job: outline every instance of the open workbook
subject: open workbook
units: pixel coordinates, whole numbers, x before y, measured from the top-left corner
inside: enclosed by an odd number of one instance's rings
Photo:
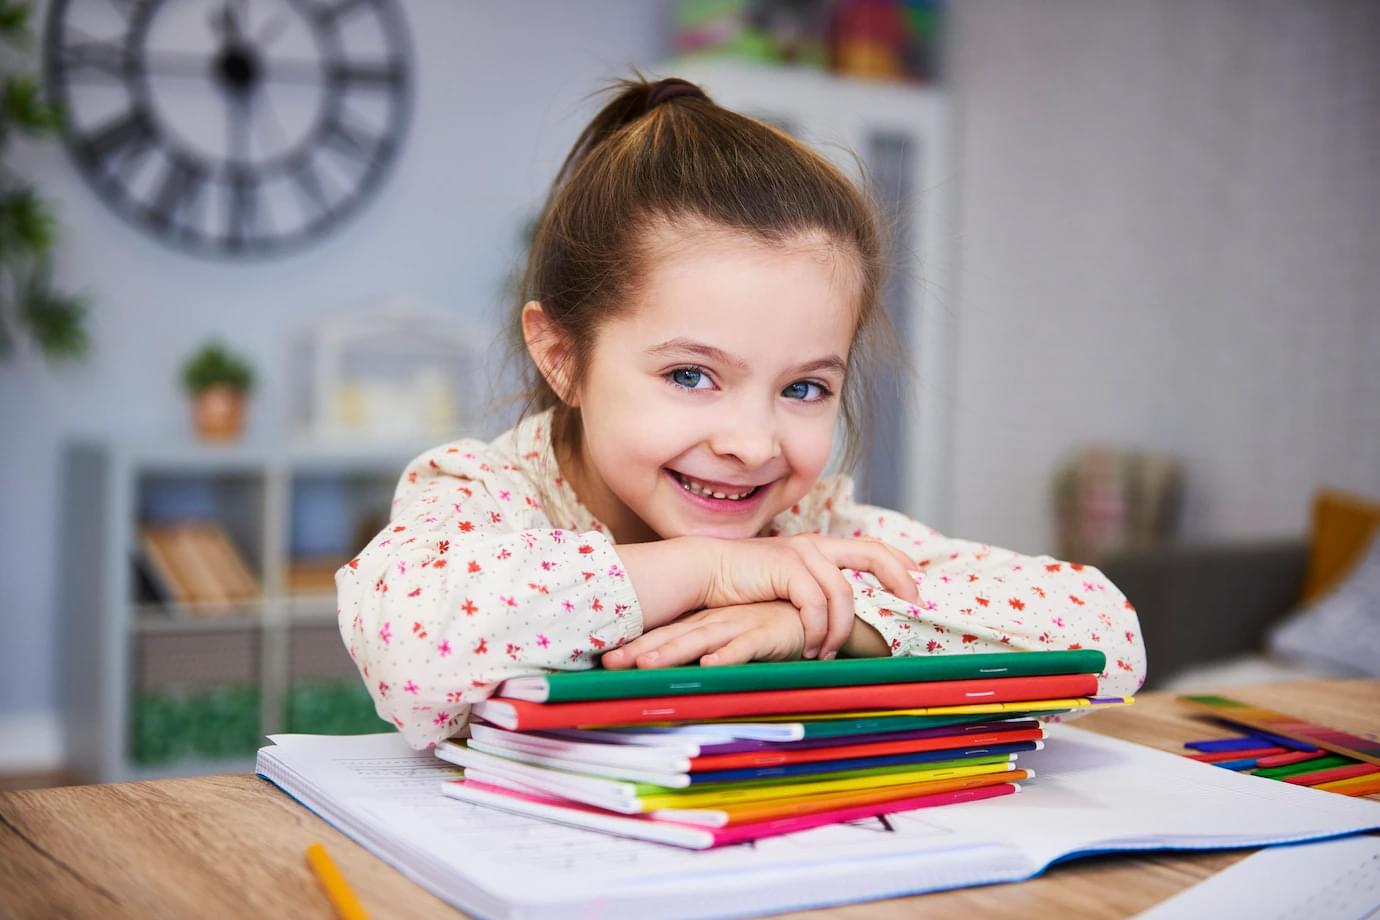
[[[1380,803],[1242,775],[1061,724],[1052,728],[1058,741],[1021,757],[1039,776],[1018,794],[969,804],[871,818],[713,850],[691,851],[568,827],[463,802],[442,794],[441,785],[459,772],[430,753],[412,752],[397,735],[333,736],[279,735],[259,753],[257,772],[435,895],[483,918],[551,918],[588,915],[684,918],[747,916],[1029,878],[1058,860],[1107,851],[1244,847],[1321,838],[1380,828]]]

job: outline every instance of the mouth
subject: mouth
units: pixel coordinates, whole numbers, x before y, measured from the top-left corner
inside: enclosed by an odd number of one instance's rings
[[[683,495],[699,506],[718,511],[745,511],[756,507],[769,488],[771,483],[756,485],[737,485],[699,480],[666,467],[666,473],[677,486]]]

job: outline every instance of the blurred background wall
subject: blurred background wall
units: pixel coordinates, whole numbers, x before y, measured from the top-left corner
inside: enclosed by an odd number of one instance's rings
[[[1363,0],[1306,3],[1235,0],[1062,0],[1040,4],[963,0],[947,7],[941,89],[951,110],[949,172],[929,195],[948,195],[942,288],[933,292],[954,336],[945,375],[918,379],[952,407],[946,455],[948,508],[933,524],[951,533],[1033,553],[1057,550],[1051,485],[1061,464],[1092,443],[1170,456],[1184,471],[1180,539],[1202,543],[1303,535],[1311,500],[1323,485],[1380,496],[1380,57],[1380,7]],[[498,334],[506,279],[520,259],[523,230],[569,145],[595,108],[586,95],[633,65],[655,69],[671,52],[672,3],[618,0],[481,3],[407,0],[416,82],[412,120],[393,173],[357,218],[313,246],[282,258],[240,264],[185,256],[134,230],[99,202],[55,144],[23,144],[11,160],[60,210],[59,280],[90,297],[92,353],[79,365],[50,367],[31,353],[0,362],[0,585],[0,767],[60,763],[58,584],[84,576],[69,563],[59,527],[59,451],[74,433],[116,438],[188,439],[187,400],[176,384],[179,362],[211,334],[252,358],[258,377],[248,439],[280,441],[287,427],[290,335],[313,318],[375,298],[404,296],[464,318],[487,336]]]

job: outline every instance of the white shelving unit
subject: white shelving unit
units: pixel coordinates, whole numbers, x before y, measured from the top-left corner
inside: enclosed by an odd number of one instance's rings
[[[61,585],[63,709],[70,768],[86,780],[113,781],[251,769],[252,753],[226,759],[194,757],[146,764],[133,758],[135,700],[149,674],[180,655],[195,679],[230,676],[258,692],[258,735],[282,730],[290,691],[299,676],[359,680],[336,632],[334,593],[288,594],[287,580],[292,534],[293,487],[316,477],[339,477],[359,509],[386,517],[391,491],[406,462],[428,445],[344,448],[287,448],[82,442],[69,445],[64,458],[63,581]],[[262,597],[235,609],[211,615],[140,599],[136,562],[140,553],[141,504],[147,491],[167,482],[197,482],[214,494],[215,515],[262,585]]]
[[[953,398],[949,364],[953,332],[946,300],[956,184],[951,169],[949,108],[942,90],[843,78],[818,71],[707,58],[671,61],[659,69],[662,76],[679,76],[701,85],[721,105],[769,121],[815,147],[855,178],[860,178],[859,163],[893,225],[896,271],[885,302],[910,363],[910,375],[901,381],[883,382],[882,392],[894,387],[893,398],[879,406],[878,423],[864,451],[865,460],[857,473],[860,494],[870,502],[896,508],[942,530],[949,523],[951,402]]]

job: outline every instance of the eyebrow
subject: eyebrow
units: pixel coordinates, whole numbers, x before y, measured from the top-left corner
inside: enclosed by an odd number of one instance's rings
[[[662,343],[649,349],[647,353],[652,356],[669,357],[680,355],[694,355],[716,363],[728,365],[740,370],[748,370],[748,364],[745,360],[734,357],[716,347],[685,338],[676,338]],[[818,371],[834,371],[841,375],[846,375],[847,363],[837,355],[831,355],[806,362],[794,369],[798,373],[808,373]]]

